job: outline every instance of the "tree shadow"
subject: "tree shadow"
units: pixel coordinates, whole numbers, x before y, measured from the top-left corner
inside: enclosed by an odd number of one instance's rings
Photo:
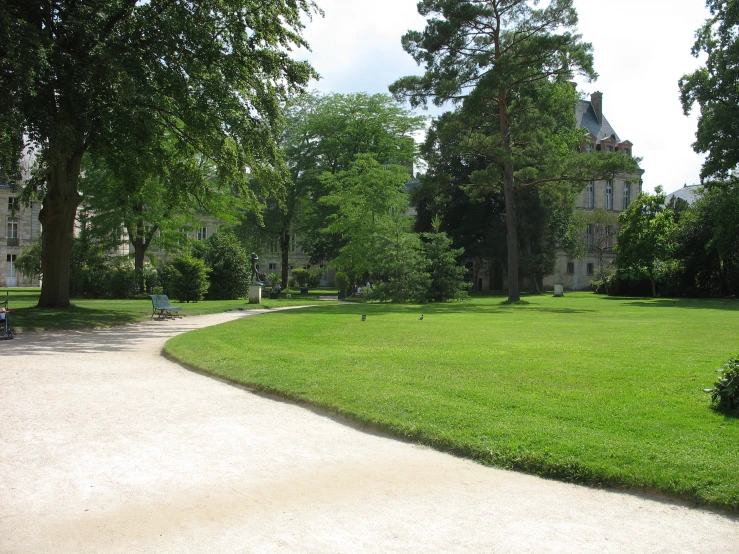
[[[739,308],[739,302],[734,299],[696,299],[674,298],[623,297],[609,297],[601,298],[608,301],[618,301],[628,306],[651,308],[671,308],[694,309],[705,309],[735,311]]]

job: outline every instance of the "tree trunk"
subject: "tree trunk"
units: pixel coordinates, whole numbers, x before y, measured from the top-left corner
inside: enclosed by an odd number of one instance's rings
[[[141,236],[139,236],[133,241],[134,253],[135,269],[136,283],[138,292],[143,293],[145,292],[144,274],[144,262],[147,244]]]
[[[50,144],[49,169],[47,181],[47,190],[38,219],[42,226],[42,257],[43,279],[38,308],[70,308],[69,286],[70,282],[70,261],[72,255],[75,219],[80,197],[77,189],[82,158],[84,150],[83,141],[79,140],[74,152],[67,156],[59,155]]]
[[[506,213],[506,217],[508,273],[508,302],[516,302],[520,300],[519,269],[517,223],[517,215],[515,202],[514,173],[509,133],[508,117],[504,94],[500,93],[499,100],[500,130],[502,145],[507,157],[503,163],[503,185]]]
[[[289,282],[289,258],[290,236],[289,230],[283,228],[280,234],[281,267],[281,285],[283,289],[287,289]]]
[[[650,268],[650,270],[648,270],[648,275],[651,285],[652,291],[652,295],[655,299],[657,297],[656,284],[653,274],[653,273]]]

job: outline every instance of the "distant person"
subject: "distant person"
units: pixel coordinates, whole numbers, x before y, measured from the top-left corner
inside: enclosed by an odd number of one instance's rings
[[[6,329],[10,329],[10,322],[9,315],[5,307],[1,307],[0,310],[0,331],[5,331]]]

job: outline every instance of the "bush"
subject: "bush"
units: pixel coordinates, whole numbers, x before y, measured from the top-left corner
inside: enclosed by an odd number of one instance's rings
[[[310,273],[307,269],[301,268],[297,268],[292,270],[292,276],[296,284],[301,288],[307,288],[309,281],[310,277]]]
[[[233,233],[220,232],[211,236],[206,242],[202,257],[209,269],[210,286],[207,295],[209,299],[228,300],[242,298],[247,295],[250,273],[250,263],[244,248]]]
[[[337,288],[340,293],[342,292],[346,293],[349,286],[349,278],[346,274],[342,272],[338,272],[335,276],[335,284]]]
[[[209,271],[204,261],[187,254],[182,254],[173,258],[164,269],[163,281],[165,294],[182,302],[198,301],[203,299],[209,287],[208,275]]]
[[[281,278],[280,274],[279,274],[275,272],[269,274],[267,278],[268,283],[273,287],[274,287],[281,282]]]
[[[308,286],[312,288],[316,288],[320,286],[320,283],[322,279],[324,271],[321,267],[309,270]]]
[[[108,298],[127,299],[131,298],[138,293],[134,263],[130,258],[113,258],[109,266],[103,271],[104,284],[103,282],[103,296]]]
[[[706,393],[711,393],[712,403],[717,403],[719,408],[729,411],[735,412],[739,412],[739,355],[729,359],[725,365],[717,370],[719,377],[713,388],[708,389],[704,389]]]

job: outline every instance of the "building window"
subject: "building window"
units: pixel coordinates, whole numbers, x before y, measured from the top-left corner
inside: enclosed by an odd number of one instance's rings
[[[630,203],[630,186],[628,182],[624,182],[623,191],[623,202],[622,209],[625,211],[628,207]]]
[[[586,141],[585,146],[585,152],[589,153],[592,152],[592,144],[590,141]]]
[[[6,236],[7,238],[7,246],[19,246],[18,235],[18,221],[14,218],[8,218],[7,225],[7,232]]]
[[[608,211],[613,209],[613,181],[606,181],[605,207]]]
[[[606,151],[609,152],[613,152],[613,147],[609,145],[609,146],[606,147]]]
[[[201,227],[198,232],[197,236],[197,240],[199,241],[203,241],[207,239],[208,237],[208,228],[206,227]]]
[[[8,197],[8,210],[9,212],[13,212],[17,210],[18,209],[18,205],[17,198],[13,197]]]
[[[587,275],[593,275],[594,273],[594,264],[592,263],[587,263]]]
[[[277,269],[277,264],[275,263],[269,263],[269,271],[276,271]]]
[[[590,208],[590,209],[594,208],[594,182],[590,182],[586,189],[586,208]]]
[[[574,261],[570,261],[568,262],[567,263],[567,274],[571,274],[570,275],[574,274],[575,271],[574,266]]]
[[[625,154],[630,157],[631,155],[631,150],[629,149],[624,149]]]
[[[605,234],[606,238],[605,243],[605,248],[608,249],[612,248],[614,244],[613,243],[613,238],[615,234],[612,226],[606,226],[605,229]]]
[[[588,250],[592,250],[594,246],[594,224],[593,226],[592,224],[587,226],[586,233],[586,247]]]

